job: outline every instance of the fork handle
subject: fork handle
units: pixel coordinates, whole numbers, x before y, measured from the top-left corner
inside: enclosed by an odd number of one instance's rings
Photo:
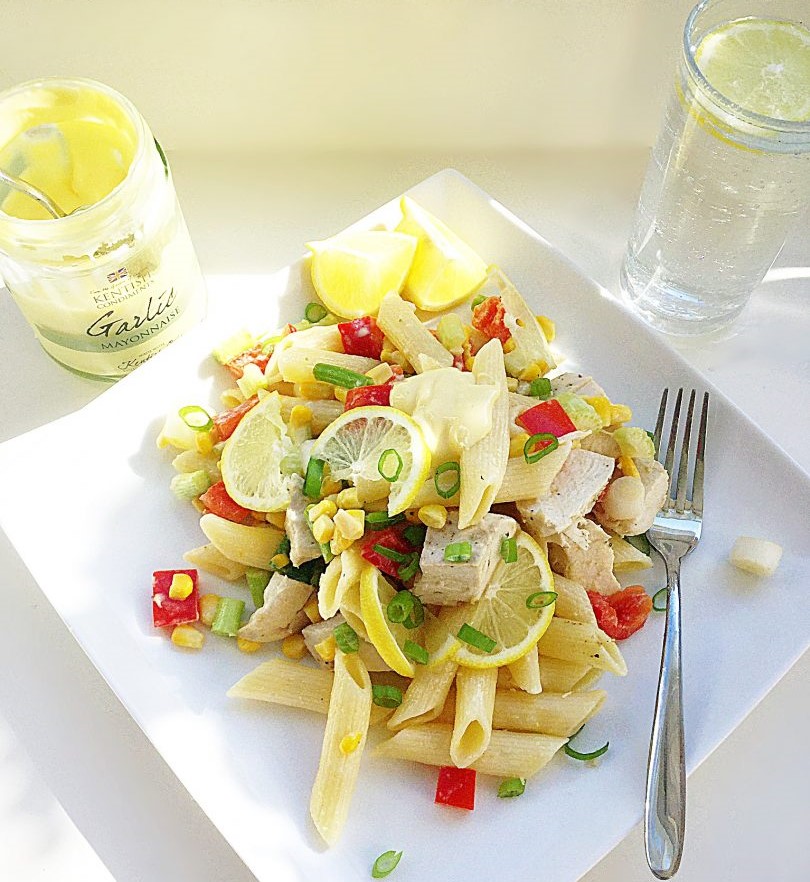
[[[682,698],[680,580],[680,558],[665,556],[667,575],[667,601],[666,622],[647,773],[645,807],[645,848],[648,865],[658,879],[670,879],[677,871],[682,853],[684,840],[686,787]]]

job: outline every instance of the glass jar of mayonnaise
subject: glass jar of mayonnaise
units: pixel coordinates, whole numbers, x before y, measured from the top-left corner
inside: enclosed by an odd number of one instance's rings
[[[38,201],[0,181],[0,275],[47,353],[63,365],[82,375],[115,379],[129,373],[201,319],[205,309],[204,281],[177,199],[166,158],[140,113],[127,99],[110,88],[90,80],[52,78],[26,83],[0,94],[0,169],[44,192],[65,216],[54,218]]]

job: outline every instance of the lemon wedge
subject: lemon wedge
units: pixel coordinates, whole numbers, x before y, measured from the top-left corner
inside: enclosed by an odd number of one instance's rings
[[[394,408],[382,406],[366,406],[346,411],[330,424],[318,438],[311,455],[328,463],[333,479],[377,485],[384,479],[389,482],[388,513],[394,515],[406,510],[414,500],[429,474],[431,462],[431,453],[420,427],[410,416]]]
[[[415,255],[403,289],[403,296],[415,303],[421,309],[436,312],[449,308],[463,301],[485,280],[487,267],[484,261],[464,242],[440,220],[406,196],[401,199],[402,219],[395,230],[418,238]]]
[[[381,657],[390,668],[403,676],[413,677],[415,672],[414,663],[403,653],[403,647],[406,641],[420,642],[421,629],[406,629],[402,624],[389,622],[386,612],[388,605],[397,592],[372,564],[365,563],[361,571],[360,588],[361,615],[370,641],[374,646]]]
[[[538,608],[527,607],[527,598],[538,592],[553,591],[553,578],[545,552],[527,533],[517,535],[518,560],[512,564],[499,561],[481,599],[474,603],[464,605],[467,615],[465,622],[497,642],[495,648],[490,654],[462,642],[452,657],[458,664],[479,669],[497,667],[514,662],[535,646],[548,627],[554,614],[555,603]]]
[[[278,511],[286,508],[291,499],[286,476],[282,475],[279,465],[283,457],[294,449],[281,415],[281,401],[278,393],[274,392],[265,397],[244,416],[224,446],[220,463],[221,474],[226,490],[233,500],[243,507],[257,511]]]
[[[696,63],[708,82],[724,96],[748,111],[779,120],[799,122],[810,120],[810,29],[791,21],[753,18],[742,18],[719,26],[704,36],[695,53]]]
[[[312,254],[311,269],[312,282],[319,297],[330,311],[344,318],[355,318],[365,315],[375,315],[384,296],[391,291],[401,292],[416,250],[416,237],[400,232],[376,231],[357,231],[344,233],[323,241],[307,243]]]

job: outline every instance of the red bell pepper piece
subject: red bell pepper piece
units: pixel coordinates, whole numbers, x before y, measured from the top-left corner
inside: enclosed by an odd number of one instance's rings
[[[652,600],[641,585],[634,585],[610,595],[603,595],[596,592],[588,591],[588,596],[595,613],[599,627],[612,639],[623,640],[643,627],[652,608]]]
[[[225,366],[236,380],[240,378],[244,375],[244,367],[248,364],[256,364],[263,372],[269,361],[269,355],[265,354],[260,347],[256,346],[238,355],[226,363]]]
[[[194,622],[199,619],[199,596],[197,576],[197,571],[192,569],[154,571],[152,589],[152,601],[153,621],[155,628],[172,627],[176,625]],[[174,574],[186,574],[192,579],[193,589],[190,595],[183,600],[170,598],[169,592]]]
[[[473,811],[475,800],[476,774],[475,770],[468,768],[458,768],[451,766],[442,766],[439,770],[435,798],[435,803],[452,806]]]
[[[419,552],[418,547],[409,542],[402,533],[409,525],[398,524],[378,531],[371,532],[361,549],[361,556],[385,574],[394,578],[398,578],[398,571],[407,563],[393,560],[374,550],[374,546],[378,545],[403,555],[408,555]]]
[[[226,489],[223,481],[219,481],[201,495],[200,500],[209,512],[230,521],[241,524],[252,519],[251,511],[238,504],[231,498]]]
[[[364,316],[348,322],[339,323],[338,327],[341,337],[345,353],[379,359],[381,355],[385,336],[372,316]]]
[[[348,390],[344,406],[345,411],[358,407],[371,405],[390,406],[391,381],[381,385],[373,385],[360,387]]]
[[[484,300],[473,309],[472,318],[472,325],[489,339],[497,339],[502,343],[506,343],[511,337],[511,331],[506,327],[505,320],[506,312],[500,297],[491,296]]]
[[[576,427],[558,401],[553,399],[541,403],[520,414],[515,421],[531,435],[549,433],[558,438],[571,432],[576,431]]]
[[[218,440],[225,441],[231,436],[244,415],[258,403],[258,396],[253,396],[241,404],[231,409],[215,415],[212,419],[218,436]]]

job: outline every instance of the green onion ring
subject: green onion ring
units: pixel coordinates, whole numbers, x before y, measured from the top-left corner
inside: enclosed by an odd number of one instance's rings
[[[525,443],[523,452],[525,460],[528,464],[532,464],[538,461],[548,454],[557,449],[559,445],[557,437],[550,433],[535,433],[529,437]],[[550,443],[532,453],[532,449],[538,444],[545,441]]]

